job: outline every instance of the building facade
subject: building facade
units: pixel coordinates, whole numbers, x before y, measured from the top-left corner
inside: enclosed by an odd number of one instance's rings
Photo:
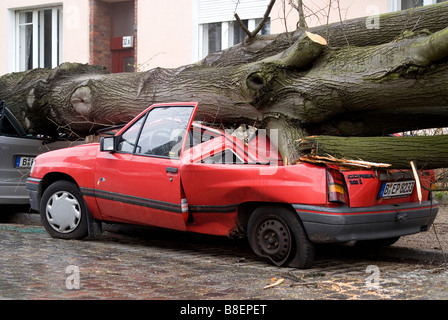
[[[76,62],[102,65],[112,72],[130,72],[147,70],[156,67],[172,68],[199,61],[210,53],[224,49],[241,42],[245,35],[241,27],[233,18],[236,11],[248,30],[253,30],[261,20],[270,1],[266,0],[180,0],[173,1],[143,0],[0,0],[0,36],[5,42],[0,54],[0,75],[8,73],[29,70],[35,68],[53,68],[64,62]],[[307,24],[311,26],[353,18],[367,16],[441,2],[446,0],[349,0],[333,1],[330,9],[328,0],[305,1]],[[277,0],[267,22],[260,33],[265,34],[273,34],[295,30],[298,19],[297,11],[290,5],[288,0]]]

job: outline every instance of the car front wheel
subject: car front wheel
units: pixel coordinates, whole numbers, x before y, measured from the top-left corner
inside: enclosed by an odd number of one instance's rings
[[[271,206],[257,208],[251,216],[248,223],[248,237],[250,245],[254,252],[259,256],[269,258],[276,266],[288,266],[303,269],[311,267],[314,259],[314,246],[309,239],[303,227],[301,222],[295,213],[283,207]]]
[[[41,202],[40,213],[42,222],[45,228],[50,235],[55,238],[68,239],[80,239],[84,238],[88,235],[87,218],[87,208],[78,186],[71,182],[62,180],[52,184],[47,188],[43,194]]]

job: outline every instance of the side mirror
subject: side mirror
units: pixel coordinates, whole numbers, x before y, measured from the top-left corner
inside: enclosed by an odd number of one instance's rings
[[[100,141],[100,151],[103,152],[114,152],[115,150],[115,137],[113,136],[111,137],[102,137]]]

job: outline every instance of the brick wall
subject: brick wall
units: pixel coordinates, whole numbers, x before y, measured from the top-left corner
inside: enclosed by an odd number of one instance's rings
[[[110,49],[111,27],[111,8],[110,4],[99,0],[90,0],[90,28],[89,32],[90,44],[90,64],[100,65],[105,66],[107,70],[111,70],[111,53]]]
[[[138,32],[137,27],[134,32],[134,55],[135,61],[134,63],[135,67],[135,71],[138,71],[138,39],[137,34],[138,36]],[[135,12],[135,26],[138,26],[138,1],[140,0],[134,0]]]

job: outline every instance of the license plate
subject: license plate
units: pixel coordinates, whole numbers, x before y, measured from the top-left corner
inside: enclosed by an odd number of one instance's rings
[[[35,157],[18,156],[16,160],[15,168],[31,168],[32,164],[34,163]]]
[[[382,187],[381,188],[379,196],[380,198],[401,197],[407,196],[412,194],[415,185],[415,181],[401,181],[397,182],[391,182],[383,183]]]

